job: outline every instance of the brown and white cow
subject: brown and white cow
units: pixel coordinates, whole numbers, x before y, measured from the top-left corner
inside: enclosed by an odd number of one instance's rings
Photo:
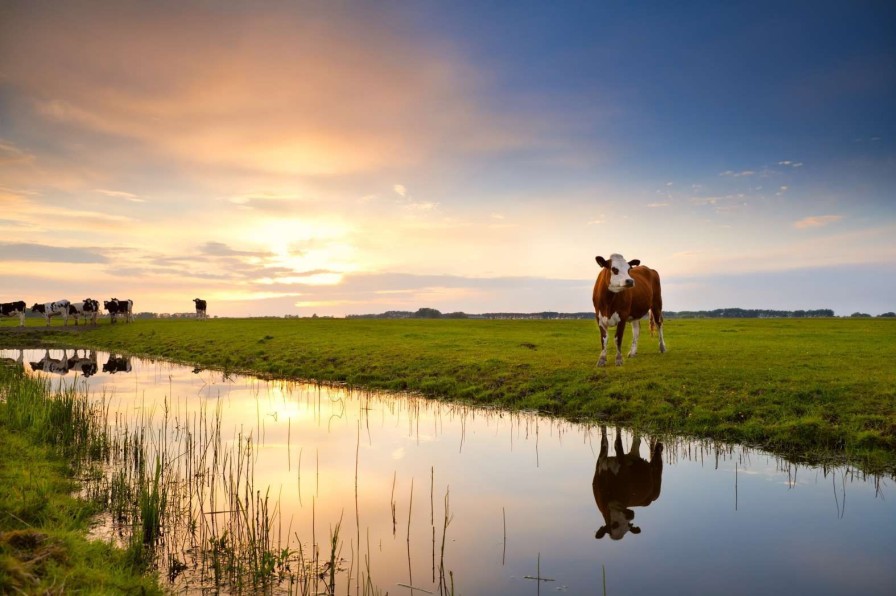
[[[609,260],[597,255],[596,260],[601,267],[593,289],[593,303],[601,337],[602,350],[597,365],[602,366],[606,365],[608,334],[608,329],[615,326],[616,366],[623,365],[622,344],[626,323],[631,321],[633,331],[632,344],[628,356],[636,356],[640,331],[640,320],[649,316],[651,331],[655,323],[658,332],[660,353],[666,352],[663,334],[662,300],[659,275],[656,271],[644,266],[640,266],[640,260],[627,261],[619,254],[612,254]]]
[[[653,442],[650,446],[650,461],[644,459],[639,455],[641,440],[640,435],[635,434],[629,452],[625,454],[618,427],[614,443],[615,456],[609,456],[606,426],[601,426],[601,447],[596,466],[592,486],[595,502],[605,522],[594,535],[598,539],[608,535],[614,540],[620,540],[628,531],[637,534],[642,530],[633,523],[635,514],[631,507],[645,507],[658,499],[661,489],[663,463],[662,458],[663,445],[659,442]]]

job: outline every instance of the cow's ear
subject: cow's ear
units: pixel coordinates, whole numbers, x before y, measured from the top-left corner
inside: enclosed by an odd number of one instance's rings
[[[608,266],[608,262],[601,256],[596,256],[595,258],[597,263],[603,268],[605,268]]]
[[[603,538],[606,534],[607,530],[606,526],[603,526],[597,531],[595,535],[595,539],[599,539]]]
[[[632,267],[634,267],[640,265],[640,260],[636,259],[632,260],[627,263]]]
[[[630,525],[630,532],[634,534],[639,534],[642,532],[641,531],[640,527],[632,525],[631,527]]]

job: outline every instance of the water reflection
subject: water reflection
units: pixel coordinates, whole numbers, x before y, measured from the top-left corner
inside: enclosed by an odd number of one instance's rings
[[[396,395],[309,384],[262,380],[112,354],[65,350],[0,350],[8,364],[64,360],[69,374],[60,380],[86,387],[109,403],[110,425],[126,436],[144,428],[166,463],[164,473],[189,530],[179,534],[173,522],[161,531],[170,555],[161,569],[177,571],[173,591],[215,590],[215,583],[193,577],[210,569],[197,554],[215,538],[227,537],[228,548],[239,536],[231,513],[259,503],[278,513],[271,521],[272,542],[295,569],[295,554],[301,552],[316,570],[334,574],[337,592],[365,593],[364,577],[385,593],[441,593],[448,582],[458,594],[592,593],[606,581],[607,593],[753,594],[778,592],[785,584],[792,593],[889,595],[896,582],[896,507],[890,478],[868,477],[856,469],[800,466],[743,446],[637,434],[616,428],[611,449],[608,429],[520,412],[511,413]],[[94,358],[99,369],[88,377],[68,363]],[[333,566],[328,542],[337,525],[341,528]],[[41,365],[24,370],[45,378],[52,374]],[[643,573],[643,561],[651,561],[651,573]],[[638,537],[619,540],[644,528]],[[611,540],[594,540],[596,532]]]
[[[103,372],[113,374],[121,372],[128,373],[132,371],[131,357],[129,356],[114,355],[110,354],[107,361],[102,368]]]
[[[607,426],[601,426],[601,443],[592,485],[595,502],[604,520],[604,524],[595,534],[596,540],[608,535],[614,540],[621,540],[627,533],[640,534],[641,528],[633,524],[635,514],[631,507],[646,507],[658,499],[661,489],[663,466],[662,456],[663,444],[655,440],[651,441],[649,462],[640,456],[641,438],[639,434],[635,433],[628,453],[624,452],[620,430],[616,428],[614,446],[615,456],[608,456]]]

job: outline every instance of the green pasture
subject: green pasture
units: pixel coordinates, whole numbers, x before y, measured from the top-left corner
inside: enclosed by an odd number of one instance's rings
[[[429,396],[503,408],[535,410],[552,415],[630,425],[652,433],[671,433],[746,443],[792,458],[810,461],[851,460],[865,469],[894,471],[896,454],[896,321],[884,319],[713,319],[667,320],[665,330],[668,353],[658,354],[658,343],[643,325],[638,355],[619,367],[612,365],[598,369],[599,337],[595,321],[517,320],[214,319],[210,320],[147,320],[129,324],[103,325],[74,334],[56,324],[48,330],[30,326],[17,334],[2,326],[0,344],[30,338],[32,342],[78,345],[169,359],[206,367],[283,378],[345,383],[356,387],[417,392]],[[624,348],[627,353],[632,334],[628,328]]]

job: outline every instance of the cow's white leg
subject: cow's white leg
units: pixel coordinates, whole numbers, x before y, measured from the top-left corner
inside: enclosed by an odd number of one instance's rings
[[[666,353],[666,347],[664,342],[663,331],[663,326],[658,324],[659,347],[660,353]]]
[[[25,314],[24,309],[23,311],[19,313],[20,325],[18,326],[23,327],[25,324]]]
[[[637,351],[639,337],[640,331],[640,321],[636,319],[632,323],[632,344],[629,352],[627,357],[632,357],[636,355]]]
[[[602,350],[598,361],[597,366],[605,366],[606,362],[607,351],[608,335],[608,331],[607,327],[601,324],[599,326],[601,341]]]

